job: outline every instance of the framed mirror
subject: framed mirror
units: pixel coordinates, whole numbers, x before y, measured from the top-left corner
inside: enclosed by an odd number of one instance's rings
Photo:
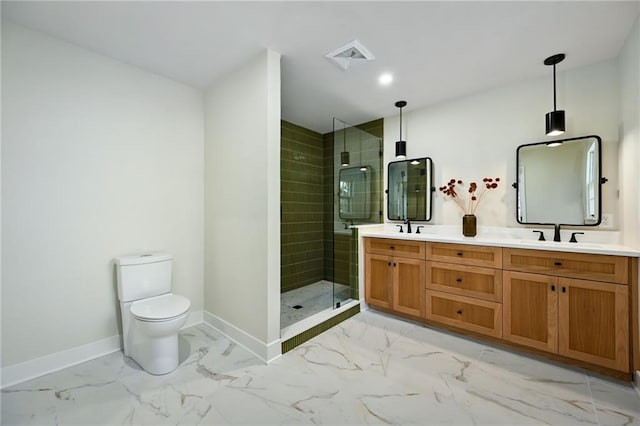
[[[517,192],[516,215],[518,223],[527,224],[585,226],[597,226],[601,220],[601,186],[604,180],[601,174],[601,139],[598,135],[580,137],[522,145],[517,148],[517,181],[515,185]]]
[[[341,169],[339,173],[339,215],[340,219],[349,220],[367,220],[371,218],[371,204],[372,182],[371,178],[372,172],[371,167],[366,166]]]
[[[412,159],[390,162],[388,166],[387,209],[387,216],[389,220],[403,220],[408,219],[418,221],[431,221],[432,191],[432,160],[428,157]]]

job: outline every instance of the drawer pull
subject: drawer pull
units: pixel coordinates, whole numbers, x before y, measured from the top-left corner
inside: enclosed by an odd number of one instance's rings
[[[554,262],[554,265],[557,266],[562,266],[562,262]]]
[[[562,288],[562,292],[565,293],[566,293],[566,287],[563,286]]]
[[[458,257],[459,256],[463,256],[463,252],[457,252]]]
[[[457,277],[456,282],[461,283],[463,281],[462,278],[458,278]]]
[[[551,291],[555,291],[555,285],[552,285],[551,287]]]
[[[390,249],[393,250],[395,249],[395,246],[390,246]]]
[[[391,266],[391,262],[388,262],[388,266]]]
[[[460,314],[464,313],[461,311],[463,310],[459,310],[455,313]]]

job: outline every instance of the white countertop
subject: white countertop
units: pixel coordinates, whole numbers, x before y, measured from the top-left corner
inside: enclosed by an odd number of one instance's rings
[[[533,234],[531,229],[511,229],[507,228],[509,232],[492,229],[485,230],[475,237],[462,237],[460,227],[453,227],[454,229],[447,227],[432,228],[437,232],[429,232],[433,225],[422,228],[420,234],[412,233],[401,232],[389,230],[388,226],[378,225],[374,226],[359,227],[359,237],[388,238],[421,241],[493,246],[516,248],[596,254],[640,257],[640,250],[609,242],[585,242],[571,243],[567,242],[541,241],[536,240],[537,234]],[[562,230],[563,238],[567,239],[564,234],[573,232]],[[553,231],[546,230],[546,234],[552,235]],[[578,235],[578,241],[585,236]],[[523,235],[531,238],[518,238]],[[590,234],[597,231],[591,231]]]

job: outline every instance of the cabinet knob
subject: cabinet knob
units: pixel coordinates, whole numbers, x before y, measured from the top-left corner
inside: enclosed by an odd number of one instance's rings
[[[391,262],[388,262],[388,266],[391,266]]]
[[[456,282],[461,283],[463,281],[462,278],[458,278],[457,277]]]
[[[396,267],[396,263],[394,261],[393,266]]]
[[[395,249],[395,246],[390,246],[390,249],[393,250]]]
[[[555,291],[555,285],[551,285],[551,291]]]
[[[562,262],[554,262],[554,265],[557,266],[562,266]]]
[[[457,255],[459,256],[463,256],[463,252],[458,252]]]
[[[458,314],[462,314],[462,310],[458,310],[457,313]]]
[[[565,293],[566,293],[566,287],[563,286],[562,288],[562,292]]]

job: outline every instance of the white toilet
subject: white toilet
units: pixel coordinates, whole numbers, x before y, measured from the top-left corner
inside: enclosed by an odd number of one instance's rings
[[[135,361],[146,371],[155,375],[167,374],[177,368],[179,362],[178,349],[178,331],[185,324],[190,308],[190,301],[186,297],[171,294],[171,285],[173,256],[168,254],[142,254],[144,255],[120,257],[115,260],[117,267],[117,288],[122,317],[124,353]]]

